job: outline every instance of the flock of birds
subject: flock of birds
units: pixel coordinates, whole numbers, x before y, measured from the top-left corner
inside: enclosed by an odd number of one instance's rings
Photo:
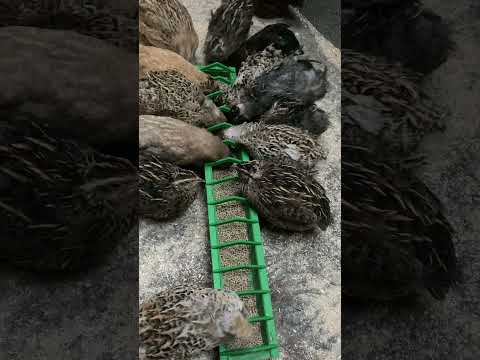
[[[382,301],[396,299],[421,293],[426,289],[435,299],[444,299],[458,277],[453,239],[454,232],[447,220],[441,202],[415,174],[415,170],[428,161],[418,150],[422,140],[427,134],[445,129],[447,110],[430,99],[421,88],[421,80],[445,62],[454,47],[449,26],[442,18],[424,7],[420,0],[401,1],[397,0],[351,0],[342,2],[342,275],[342,292],[349,297]]]
[[[226,0],[211,14],[204,50],[206,63],[218,62],[238,68],[238,78],[232,87],[216,81],[193,66],[199,41],[191,18],[186,8],[176,0],[160,1],[140,0],[140,12],[139,143],[139,216],[156,221],[172,220],[184,212],[197,197],[204,181],[199,170],[204,163],[221,159],[229,155],[232,150],[223,143],[226,139],[246,148],[253,160],[231,166],[238,175],[241,193],[268,223],[277,228],[289,231],[325,230],[331,223],[330,203],[324,188],[317,180],[315,166],[326,157],[319,145],[319,136],[329,127],[327,115],[314,104],[327,92],[326,68],[323,64],[303,58],[301,44],[286,24],[271,24],[248,38],[259,3],[249,0]],[[250,335],[252,330],[242,301],[235,293],[222,290],[193,288],[188,285],[162,291],[143,302],[140,307],[140,355],[147,359],[181,359],[193,356],[239,337]],[[205,128],[227,121],[235,125],[214,135]],[[220,105],[228,105],[232,110],[225,114],[218,110]],[[212,100],[206,95],[220,90],[224,93]],[[154,61],[157,55],[164,59],[163,63]],[[273,2],[266,1],[264,6],[272,6]]]
[[[249,38],[253,17],[290,17],[289,5],[301,6],[304,1],[224,0],[211,17],[204,49],[207,62],[217,61],[238,68],[238,79],[230,88],[203,74],[193,66],[199,41],[189,12],[178,0],[139,0],[139,13],[116,13],[96,6],[93,0],[63,7],[61,11],[48,11],[44,1],[0,1],[0,25],[70,30],[103,40],[128,52],[136,52],[140,37],[139,115],[139,148],[138,167],[126,159],[105,154],[85,143],[28,121],[0,122],[0,216],[5,226],[0,227],[0,257],[13,264],[38,271],[61,271],[86,268],[101,254],[107,253],[137,222],[136,214],[158,221],[170,220],[185,211],[197,196],[203,179],[198,174],[198,166],[227,156],[230,150],[222,140],[232,140],[246,148],[255,160],[235,166],[243,194],[270,225],[289,231],[325,230],[332,221],[328,197],[315,175],[315,167],[325,156],[317,141],[329,125],[328,116],[314,104],[328,91],[325,65],[304,58],[301,44],[286,24],[272,24]],[[416,152],[424,135],[444,128],[445,110],[430,100],[417,83],[446,60],[452,48],[448,27],[440,17],[423,8],[419,0],[350,0],[342,3],[342,224],[342,291],[350,297],[389,300],[427,289],[436,298],[443,299],[454,283],[457,271],[452,229],[436,196],[413,173],[425,159]],[[244,307],[237,295],[228,291],[187,287],[164,290],[140,305],[140,336],[145,358],[183,359],[250,332]],[[235,125],[215,137],[204,128],[226,120]],[[217,110],[219,104],[228,104],[233,110],[225,115]],[[205,95],[220,89],[225,93],[214,101]],[[10,104],[8,113],[22,110]]]

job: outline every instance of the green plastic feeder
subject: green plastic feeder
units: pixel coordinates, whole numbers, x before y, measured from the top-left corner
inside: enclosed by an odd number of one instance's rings
[[[238,176],[229,176],[219,179],[214,178],[214,169],[226,165],[245,162],[250,160],[248,153],[244,149],[238,148],[232,141],[224,141],[232,150],[232,154],[225,158],[204,165],[209,228],[214,288],[223,288],[224,282],[223,278],[225,273],[238,270],[249,270],[249,289],[237,292],[240,297],[256,297],[256,315],[249,318],[250,323],[260,324],[261,335],[263,344],[254,346],[241,348],[229,349],[225,346],[220,346],[220,360],[260,360],[277,358],[280,354],[277,339],[265,258],[264,248],[261,236],[260,225],[257,212],[250,207],[246,198],[239,196],[228,196],[215,200],[214,187],[224,183],[237,181]],[[221,249],[239,246],[250,246],[250,263],[236,266],[222,266],[221,255]],[[237,222],[244,223],[248,228],[248,239],[237,239],[222,243],[218,241],[218,227],[227,224]],[[210,75],[215,79],[232,86],[237,76],[235,69],[219,63],[199,67],[199,69]],[[217,207],[231,202],[242,203],[246,217],[234,217],[223,220],[217,219]],[[208,128],[210,132],[214,133],[232,126],[228,123],[221,123]],[[219,108],[225,112],[231,111],[227,105]],[[219,95],[218,92],[209,95],[213,98]]]

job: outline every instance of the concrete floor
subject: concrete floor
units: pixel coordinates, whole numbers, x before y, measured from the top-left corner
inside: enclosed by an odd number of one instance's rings
[[[330,116],[332,127],[320,137],[323,147],[328,150],[328,159],[318,164],[320,171],[319,179],[326,189],[331,200],[335,223],[324,233],[313,235],[300,234],[288,235],[262,228],[276,324],[283,359],[307,360],[336,359],[340,356],[340,129],[340,61],[339,50],[315,30],[312,25],[304,19],[292,22],[292,28],[297,34],[309,57],[325,61],[329,69],[329,90],[327,96],[319,104]],[[211,286],[211,271],[205,197],[202,193],[185,215],[169,223],[142,222],[140,226],[140,300],[164,288],[183,282],[198,283]],[[196,0],[182,0],[192,15],[196,29],[201,39],[197,58],[201,63],[203,42],[206,33],[210,11],[220,5],[220,0],[211,0],[200,2]],[[252,33],[261,29],[267,22],[255,20]],[[216,358],[212,352],[205,359]]]
[[[318,31],[336,47],[340,48],[341,40],[341,14],[340,16],[341,8],[341,0],[324,0],[320,1],[316,0],[305,0],[304,7],[300,10],[310,22],[316,27]]]
[[[457,47],[450,59],[426,80],[425,88],[437,101],[449,107],[451,113],[448,118],[447,129],[444,133],[431,136],[425,143],[424,149],[431,164],[423,169],[420,175],[445,204],[447,216],[456,230],[455,244],[462,277],[461,281],[444,302],[437,302],[422,297],[418,303],[400,307],[396,304],[387,306],[383,305],[357,306],[349,305],[342,307],[342,353],[344,360],[448,359],[452,358],[466,360],[478,359],[480,352],[480,214],[480,119],[478,115],[480,111],[480,52],[478,48],[480,41],[480,4],[471,0],[463,0],[452,3],[436,0],[427,0],[426,4],[443,16],[452,26]]]

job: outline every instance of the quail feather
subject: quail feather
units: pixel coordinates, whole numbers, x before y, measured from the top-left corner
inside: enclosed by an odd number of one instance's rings
[[[192,171],[184,169],[174,164],[162,160],[153,154],[141,152],[139,158],[139,201],[140,207],[139,212],[142,217],[154,220],[168,220],[177,216],[184,212],[194,201],[200,189],[199,184],[204,181]]]
[[[250,29],[253,23],[254,0],[222,0],[220,7],[212,12],[205,41],[205,45],[204,49],[205,59],[207,63],[218,62],[224,62],[233,52],[237,50],[240,46],[248,37]]]
[[[307,132],[297,128],[286,125],[269,125],[262,123],[246,123],[232,127],[223,131],[223,138],[230,140],[245,147],[249,153],[254,159],[261,160],[265,160],[275,158],[286,158],[298,163],[305,167],[310,168],[314,167],[320,159],[325,158],[316,139]]]
[[[226,120],[224,115],[211,100],[204,95],[198,86],[177,71],[170,70],[166,71],[153,71],[147,72],[144,78],[140,79],[139,84],[139,107],[140,115],[152,115],[172,117],[186,122],[192,125],[202,127],[207,127]]]
[[[229,153],[229,148],[223,143],[219,137],[213,135],[205,129],[198,128],[176,119],[165,117],[159,117],[151,115],[143,115],[139,117],[139,148],[141,152],[147,152],[154,153],[158,159],[171,162],[181,166],[195,165],[199,166],[208,161],[215,161],[227,156]]]
[[[446,110],[433,102],[427,94],[423,92],[419,84],[421,79],[420,75],[400,65],[391,65],[382,59],[367,55],[348,49],[342,49],[342,113],[364,130],[378,137],[387,148],[392,152],[408,154],[415,150],[424,136],[432,132],[444,130]]]
[[[191,16],[185,6],[179,0],[139,0],[139,41],[142,45],[158,47],[176,52],[190,62],[194,61],[199,42],[198,36],[195,30]]]
[[[280,50],[276,49],[273,45],[270,45],[260,52],[248,56],[240,68],[235,82],[232,87],[224,87],[225,94],[218,98],[221,104],[226,103],[231,107],[236,106],[243,102],[248,101],[250,95],[251,97],[256,83],[256,79],[260,76],[270,71],[282,63],[285,59],[285,57]]]
[[[200,87],[204,94],[212,93],[218,90],[220,83],[217,83],[212,77],[201,71],[195,66],[178,54],[169,50],[149,46],[139,45],[139,79],[143,78],[145,74],[151,71],[160,71],[173,70],[178,72]]]
[[[244,304],[236,293],[221,289],[215,289],[186,286],[178,286],[158,293],[140,305],[139,318],[140,353],[144,359],[172,359],[179,360],[193,358],[222,344],[228,343],[238,337],[248,336],[252,332],[252,328],[247,319],[248,314]]]
[[[437,68],[446,61],[454,46],[451,36],[451,30],[446,22],[431,10],[425,8],[421,0],[361,0],[350,0],[342,2],[342,46],[370,54],[387,58],[392,63],[399,62],[405,66],[423,74],[428,74]]]
[[[56,30],[69,30],[106,41],[113,45],[136,53],[138,49],[138,22],[137,15],[132,12],[123,14],[104,7],[97,6],[97,2],[92,0],[86,0],[79,2],[68,2],[49,0],[36,0],[32,1],[18,0],[0,0],[0,26],[25,26]]]
[[[130,231],[137,222],[138,180],[135,167],[126,160],[101,154],[74,141],[50,137],[38,125],[27,123],[10,123],[0,122],[0,215],[2,222],[0,229],[0,258],[14,265],[27,269],[42,272],[59,272],[82,270],[97,263],[105,254],[109,253],[117,242]]]
[[[296,54],[300,55],[303,54],[302,48],[295,34],[289,29],[289,25],[282,23],[275,23],[267,26],[249,38],[223,62],[226,65],[240,69],[241,67],[248,57],[260,53],[267,48],[270,47],[278,51],[284,56]]]
[[[268,72],[261,75],[254,80],[255,84],[247,100],[233,107],[232,110],[235,119],[232,121],[236,124],[246,121],[252,121],[266,113],[274,106],[279,106],[293,112],[302,112],[324,96],[327,90],[326,67],[322,64],[315,61],[303,60],[298,60],[290,58],[280,64]]]
[[[296,231],[300,232],[313,230],[319,227],[324,231],[331,224],[332,220],[329,200],[324,189],[315,177],[315,171],[304,167],[290,160],[278,158],[267,160],[255,160],[232,166],[239,174],[241,192],[259,213],[264,218],[272,225],[277,228],[289,231]]]
[[[409,170],[386,163],[374,152],[364,147],[354,145],[342,139],[342,291],[348,296],[363,299],[390,300],[417,294],[427,289],[434,298],[443,299],[455,282],[456,274],[456,260],[452,228],[445,216],[442,204],[426,185],[413,175]]]

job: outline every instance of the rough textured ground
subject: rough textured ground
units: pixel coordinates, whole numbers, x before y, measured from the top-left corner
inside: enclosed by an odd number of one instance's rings
[[[265,246],[276,325],[283,359],[307,360],[336,359],[340,354],[340,119],[339,115],[340,93],[339,51],[307,22],[295,21],[292,25],[309,56],[328,62],[330,88],[326,98],[319,104],[330,114],[332,126],[322,137],[323,147],[329,151],[328,160],[319,163],[321,182],[325,187],[331,200],[335,224],[324,233],[312,235],[299,234],[289,235],[272,231],[263,226],[262,233]],[[142,222],[140,226],[140,300],[161,289],[182,282],[200,283],[211,287],[210,253],[208,249],[207,214],[203,192],[185,215],[171,222],[159,224]],[[202,60],[201,48],[206,33],[210,11],[219,5],[219,0],[199,2],[195,0],[182,0],[192,15],[201,43],[196,59]],[[266,23],[255,20],[252,33],[261,29]]]
[[[447,131],[427,139],[424,148],[432,164],[422,170],[421,176],[445,204],[448,217],[456,231],[455,243],[459,265],[463,274],[461,284],[449,294],[445,302],[434,302],[427,298],[421,298],[418,303],[400,307],[396,305],[346,306],[342,308],[342,338],[344,359],[353,360],[380,359],[477,359],[480,352],[480,244],[478,236],[480,232],[480,196],[480,121],[478,116],[480,109],[479,97],[480,89],[479,51],[480,37],[480,5],[471,0],[456,1],[455,4],[436,0],[430,0],[425,2],[451,22],[457,44],[457,48],[448,61],[427,80],[425,86],[433,97],[450,108],[451,114],[448,119]]]
[[[320,1],[316,0],[305,0],[305,3],[302,12],[324,37],[333,43],[334,46],[340,47],[341,39],[340,18],[341,4],[341,0],[324,0]]]
[[[135,227],[130,234],[106,260],[104,265],[75,278],[53,281],[45,281],[28,273],[24,273],[4,266],[0,267],[0,288],[2,292],[0,299],[0,360],[52,360],[69,359],[74,360],[97,359],[110,359],[114,360],[135,359],[138,353],[138,308],[137,304],[138,294],[138,231]]]

